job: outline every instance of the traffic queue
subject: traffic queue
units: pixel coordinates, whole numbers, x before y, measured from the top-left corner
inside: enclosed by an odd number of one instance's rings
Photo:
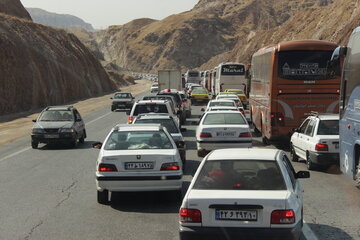
[[[305,40],[287,42],[261,49],[253,55],[251,67],[235,62],[221,64],[213,70],[203,72],[203,79],[199,71],[188,71],[182,79],[178,71],[162,71],[157,82],[150,88],[151,94],[136,102],[131,94],[118,92],[114,95],[111,111],[125,110],[129,120],[113,127],[103,142],[95,142],[92,147],[100,149],[96,164],[97,201],[101,204],[109,204],[112,192],[169,191],[177,199],[182,199],[179,215],[179,227],[180,239],[229,239],[240,235],[248,239],[300,239],[303,223],[303,188],[298,179],[311,177],[308,171],[296,172],[291,163],[304,158],[309,171],[321,166],[326,167],[339,161],[339,119],[338,115],[340,80],[338,76],[328,74],[326,65],[337,45],[325,41]],[[74,146],[86,138],[86,131],[80,115],[74,107],[48,107],[35,121],[38,126],[33,128],[32,145],[36,149],[39,143],[70,139]],[[182,191],[184,170],[187,164],[186,155],[187,147],[182,133],[186,131],[184,127],[187,118],[191,117],[192,105],[203,105],[202,112],[196,128],[196,147],[198,156],[203,158],[185,194]],[[253,126],[255,134],[261,134],[264,145],[277,142],[290,144],[290,159],[283,150],[253,147],[253,139],[250,122]],[[54,120],[66,123],[51,133],[45,125]],[[244,112],[249,111],[249,118]]]

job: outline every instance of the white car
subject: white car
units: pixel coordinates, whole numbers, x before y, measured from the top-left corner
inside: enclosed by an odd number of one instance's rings
[[[241,101],[237,95],[233,94],[221,94],[216,97],[216,100],[223,100],[228,99],[226,100],[231,100],[235,101],[237,107],[241,107],[244,108],[244,107]]]
[[[238,109],[245,117],[245,111],[242,105],[241,104],[237,104],[236,101],[238,102],[237,100],[235,101],[232,99],[218,99],[214,100],[209,101],[209,102],[206,109],[207,112],[210,107],[234,107],[238,108]]]
[[[233,106],[234,107],[222,106],[214,106],[216,107],[211,107],[207,108],[206,112],[207,111],[233,111],[238,112],[240,111],[237,107]]]
[[[182,163],[179,152],[176,145],[171,136],[166,129],[159,124],[131,125],[118,125],[112,129],[106,138],[103,144],[94,142],[93,146],[97,148],[101,147],[96,164],[97,168],[96,173],[97,201],[102,204],[107,204],[109,200],[109,192],[149,191],[174,191],[177,196],[181,197],[182,179]]]
[[[151,93],[158,92],[158,83],[153,83],[151,86],[151,90],[150,88]]]
[[[245,117],[240,112],[218,111],[213,111],[209,112],[206,112],[202,117],[196,130],[197,152],[199,157],[203,157],[209,152],[216,149],[227,148],[250,147],[252,146],[252,137],[250,132],[250,128]]]
[[[308,171],[302,171],[296,173],[284,151],[275,149],[267,149],[253,148],[251,149],[228,149],[216,150],[209,154],[203,159],[194,176],[184,198],[179,212],[180,218],[179,223],[180,239],[239,239],[239,235],[243,239],[270,239],[277,240],[300,239],[303,222],[303,188],[298,179],[311,177]]]
[[[306,160],[307,169],[312,170],[319,166],[329,167],[330,165],[339,164],[339,114],[316,114],[312,116],[309,116],[293,134],[290,141],[291,153],[291,161],[298,161],[299,157]]]

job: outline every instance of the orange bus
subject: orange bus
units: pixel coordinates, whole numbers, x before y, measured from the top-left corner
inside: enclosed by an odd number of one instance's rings
[[[340,77],[327,75],[327,64],[331,59],[333,51],[338,47],[335,43],[317,40],[301,40],[285,42],[263,48],[254,54],[252,58],[251,71],[250,114],[256,132],[261,132],[263,136],[263,141],[266,145],[271,141],[278,141],[289,140],[294,128],[298,128],[303,120],[313,111],[321,113],[338,113],[339,109]]]

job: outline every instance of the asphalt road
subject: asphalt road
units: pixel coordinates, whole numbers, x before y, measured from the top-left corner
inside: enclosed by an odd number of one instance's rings
[[[93,142],[102,141],[116,123],[126,123],[127,117],[124,112],[111,112],[110,107],[91,113],[84,118],[88,135],[85,144],[79,146],[75,149],[64,147],[49,147],[41,144],[37,150],[30,149],[30,137],[24,138],[0,148],[0,240],[27,239],[87,239],[162,240],[178,239],[178,211],[180,203],[167,193],[130,193],[114,194],[112,203],[108,206],[99,205],[96,200],[95,177],[95,162],[99,151],[91,148]],[[302,180],[305,190],[304,218],[307,223],[304,229],[304,239],[314,239],[341,240],[360,239],[360,190],[356,188],[354,183],[340,175],[336,166],[327,171],[312,171],[310,179]],[[188,149],[187,154],[187,166],[184,178],[184,192],[187,187],[201,160],[196,154],[195,133],[196,124],[200,113],[200,106],[195,106],[193,110],[193,116],[187,122],[185,135]],[[305,170],[307,166],[302,162],[294,163],[296,170]],[[254,146],[262,146],[260,138],[254,138]]]

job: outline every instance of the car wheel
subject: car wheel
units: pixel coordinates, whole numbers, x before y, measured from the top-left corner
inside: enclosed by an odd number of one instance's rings
[[[184,167],[186,163],[186,152],[185,152],[180,155],[183,166],[184,169],[186,167]]]
[[[100,204],[108,204],[109,202],[109,194],[108,190],[104,190],[101,192],[102,191],[97,191],[97,202]]]
[[[81,137],[80,139],[79,137],[79,143],[83,144],[85,141],[85,137],[84,139],[85,133],[85,131]]]
[[[76,137],[73,141],[72,139],[71,146],[74,148],[77,146],[78,140]]]
[[[268,138],[264,136],[262,139],[263,144],[266,145],[270,145],[270,142]]]
[[[311,160],[308,153],[306,155],[306,161],[307,169],[310,170],[315,170],[315,165]]]
[[[291,143],[290,151],[290,155],[291,161],[296,162],[300,161],[299,160],[299,159],[295,152],[293,145]]]
[[[38,144],[40,143],[33,141],[32,140],[31,145],[33,149],[37,149],[38,148]]]

